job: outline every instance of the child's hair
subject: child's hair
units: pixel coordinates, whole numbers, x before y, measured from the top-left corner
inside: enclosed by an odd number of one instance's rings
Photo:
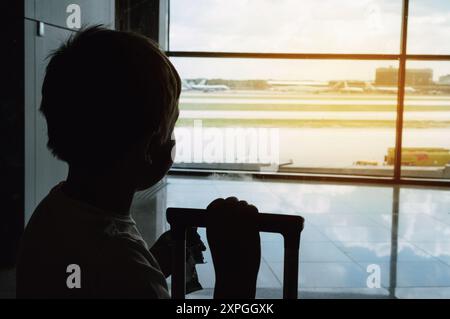
[[[133,33],[109,30],[99,26],[93,26],[85,29],[75,34],[51,54],[42,89],[42,100],[40,109],[47,121],[48,131],[48,147],[56,157],[71,164],[90,165],[96,163],[104,164],[126,153],[134,143],[155,135],[161,144],[169,140],[178,115],[178,101],[181,89],[181,80],[173,65],[156,44],[149,39]]]

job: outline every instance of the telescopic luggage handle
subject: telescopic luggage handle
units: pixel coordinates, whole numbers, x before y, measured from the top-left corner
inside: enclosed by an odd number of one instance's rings
[[[279,233],[283,235],[284,239],[284,264],[283,287],[283,298],[288,299],[296,299],[298,291],[298,270],[300,239],[300,235],[304,225],[304,219],[300,216],[286,215],[263,213],[258,213],[257,218],[258,227],[261,232]],[[174,240],[171,290],[173,299],[184,299],[186,291],[185,281],[186,237],[186,229],[194,227],[206,227],[206,222],[205,209],[179,208],[167,208],[167,220],[171,227],[172,236]]]

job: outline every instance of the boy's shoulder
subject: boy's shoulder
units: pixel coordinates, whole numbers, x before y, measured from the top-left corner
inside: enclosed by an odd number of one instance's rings
[[[70,199],[62,193],[58,185],[42,200],[35,210],[28,224],[22,239],[20,257],[18,263],[19,275],[24,283],[32,278],[35,281],[45,280],[33,286],[47,285],[50,294],[58,295],[65,290],[66,265],[77,264],[81,267],[83,285],[90,294],[114,297],[125,296],[121,293],[137,293],[141,296],[167,298],[167,285],[156,261],[149,251],[133,220],[129,215],[124,217],[103,215],[95,208],[91,207],[87,204]],[[34,279],[36,270],[42,275]],[[133,287],[141,288],[142,292],[136,291]],[[48,283],[55,282],[54,288]]]

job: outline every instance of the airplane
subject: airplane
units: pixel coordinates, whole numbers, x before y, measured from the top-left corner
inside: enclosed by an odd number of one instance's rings
[[[368,83],[367,84],[367,88],[366,86],[367,91],[375,92],[380,93],[393,94],[397,94],[398,90],[399,89],[395,86],[373,86],[372,84]],[[412,87],[405,87],[405,93],[414,93],[417,91]]]
[[[339,81],[331,87],[331,91],[337,91],[343,93],[361,93],[366,92],[390,94],[397,94],[398,88],[394,86],[390,87],[391,86],[374,86],[369,82],[349,81]],[[412,87],[405,87],[405,94],[414,93],[417,91]]]
[[[349,85],[348,81],[339,81],[333,85],[330,90],[333,91],[337,91],[341,93],[362,93],[364,92],[364,88],[357,86],[353,86]]]
[[[210,85],[206,84],[206,79],[202,79],[199,83],[196,83],[191,80],[192,81],[186,80],[182,80],[182,90],[186,90],[187,91],[191,90],[207,92],[222,91],[229,90],[230,88],[226,85]]]
[[[329,82],[319,81],[279,81],[271,80],[267,82],[274,90],[281,91],[299,91],[313,93],[326,93],[330,92],[349,93],[362,93],[366,90],[360,86],[364,83],[360,81],[333,81]]]
[[[271,90],[285,92],[301,92],[318,93],[325,92],[329,91],[328,82],[319,81],[303,80],[299,81],[279,80],[268,80],[267,83],[271,88]]]

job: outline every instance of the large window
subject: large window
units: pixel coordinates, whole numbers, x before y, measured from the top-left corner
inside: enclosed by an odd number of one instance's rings
[[[402,178],[450,179],[450,55],[450,47],[445,38],[450,32],[450,2],[441,0],[379,0],[363,1],[343,0],[337,5],[335,0],[245,0],[216,1],[212,0],[172,0],[162,7],[168,18],[164,27],[167,53],[179,71],[183,81],[183,90],[180,102],[180,118],[176,126],[177,148],[176,168],[215,169],[384,177],[398,181]]]

